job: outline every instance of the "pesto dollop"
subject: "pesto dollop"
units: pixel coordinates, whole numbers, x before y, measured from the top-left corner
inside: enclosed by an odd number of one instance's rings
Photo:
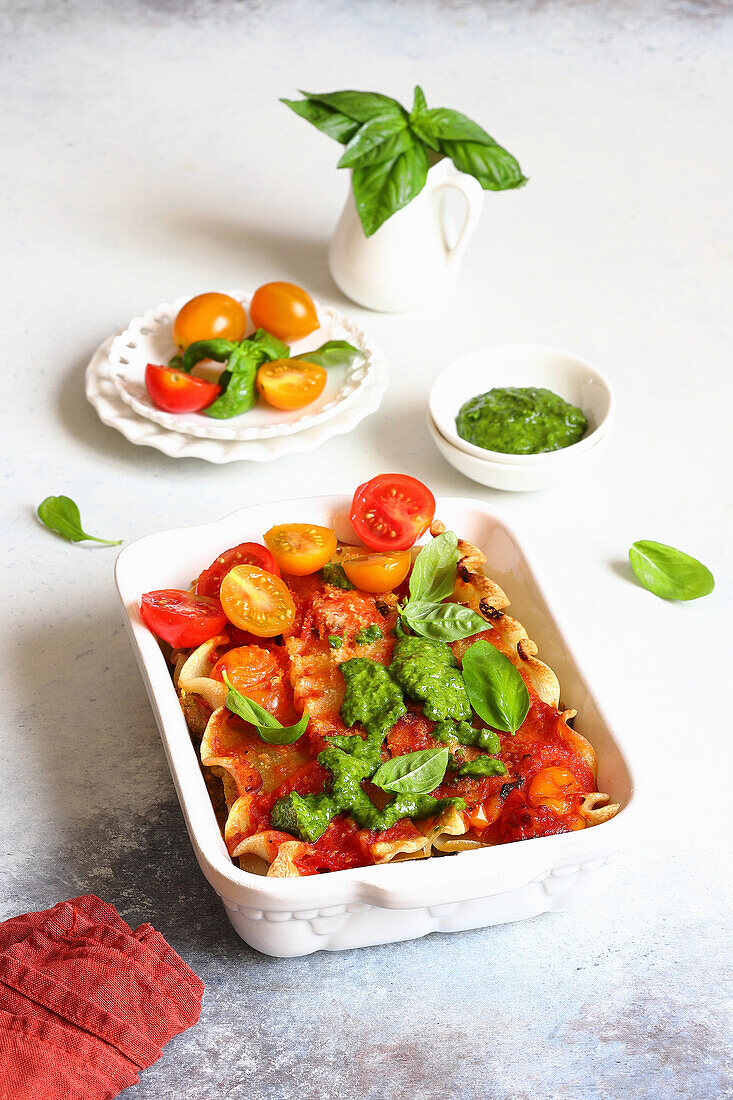
[[[588,428],[587,420],[581,409],[568,403],[548,389],[533,387],[519,388],[496,388],[472,398],[463,404],[456,418],[457,433],[464,440],[482,448],[508,454],[535,454],[558,450],[580,441]]]

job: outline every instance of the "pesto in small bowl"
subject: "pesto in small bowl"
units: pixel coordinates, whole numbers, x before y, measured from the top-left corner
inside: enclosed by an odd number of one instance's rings
[[[570,404],[548,389],[535,387],[495,388],[471,398],[462,405],[456,417],[456,429],[459,436],[467,442],[484,449],[507,454],[537,454],[560,450],[578,442],[586,433],[589,424],[581,409]]]

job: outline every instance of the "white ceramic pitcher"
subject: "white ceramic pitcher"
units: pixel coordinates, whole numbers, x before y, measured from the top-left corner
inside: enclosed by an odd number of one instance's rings
[[[476,227],[483,206],[483,189],[473,177],[456,170],[449,159],[443,159],[430,168],[424,188],[408,205],[393,215],[369,238],[365,237],[357,212],[351,187],[330,246],[329,263],[332,276],[342,292],[356,302],[373,310],[389,312],[404,312],[424,307],[444,294],[457,275],[465,249]],[[463,195],[466,207],[465,220],[455,243],[451,248],[446,240],[443,213],[443,199],[447,189],[455,189]]]

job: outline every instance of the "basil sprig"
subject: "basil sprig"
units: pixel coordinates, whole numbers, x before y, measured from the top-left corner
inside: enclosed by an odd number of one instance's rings
[[[79,508],[73,500],[66,496],[50,496],[44,499],[38,507],[37,514],[41,522],[48,528],[70,542],[91,541],[106,545],[119,545],[124,540],[109,540],[89,535],[82,529]]]
[[[460,604],[440,602],[453,593],[456,579],[456,567],[459,559],[458,540],[454,532],[447,531],[433,538],[432,542],[421,549],[414,562],[409,581],[410,598],[400,610],[401,622],[418,636],[433,640],[446,642],[466,638],[487,629],[489,625],[476,612]]]
[[[512,662],[490,643],[484,640],[479,640],[469,647],[464,655],[462,669],[463,679],[471,705],[476,712],[489,726],[507,733],[515,733],[525,720],[530,706],[530,699],[528,690],[521,675]]]
[[[493,139],[483,128],[459,112],[444,108],[428,108],[424,93],[418,85],[415,89],[412,110],[408,112],[396,99],[376,93],[351,90],[321,94],[302,92],[303,100],[280,100],[302,117],[346,147],[337,167],[353,170],[352,184],[356,206],[366,237],[370,236],[391,216],[410,202],[424,187],[430,162],[436,156],[450,158],[458,169],[475,177],[484,189],[497,191],[520,187],[527,182],[516,159]]]
[[[384,790],[401,794],[426,794],[432,792],[442,781],[448,765],[449,750],[447,746],[442,748],[433,748],[394,757],[380,765],[371,779],[372,783]]]
[[[634,572],[642,585],[658,597],[673,600],[689,600],[696,599],[711,593],[715,585],[714,577],[708,568],[695,558],[673,547],[653,541],[643,540],[634,543],[629,551],[629,558]]]
[[[340,366],[349,366],[366,358],[365,353],[344,340],[332,340],[326,342],[318,348],[312,351],[299,354],[293,357],[294,360],[303,360],[326,368]]]
[[[273,716],[257,703],[234,688],[225,671],[222,678],[228,690],[225,702],[227,709],[256,728],[261,739],[269,744],[286,745],[292,744],[300,738],[308,726],[309,716],[307,711],[296,724],[286,728]]]

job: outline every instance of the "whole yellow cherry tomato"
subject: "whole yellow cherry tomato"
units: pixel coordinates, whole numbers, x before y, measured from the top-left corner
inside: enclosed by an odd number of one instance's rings
[[[180,310],[173,325],[173,338],[176,345],[183,350],[196,341],[219,338],[237,342],[243,339],[246,330],[247,320],[245,311],[241,303],[227,295],[214,292],[199,295],[188,301]]]

